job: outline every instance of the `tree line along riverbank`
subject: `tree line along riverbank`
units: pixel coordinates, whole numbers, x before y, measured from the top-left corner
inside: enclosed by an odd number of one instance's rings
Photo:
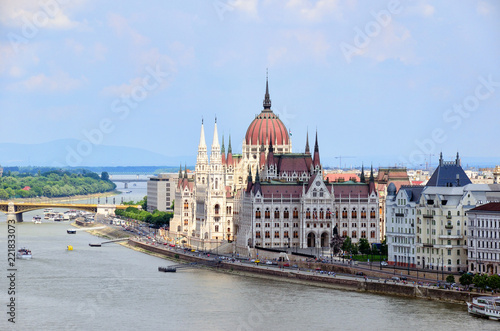
[[[64,170],[60,169],[43,172],[39,171],[35,173],[28,172],[24,173],[14,172],[10,172],[4,173],[0,180],[0,200],[4,200],[16,198],[53,198],[79,196],[88,196],[88,195],[115,191],[116,185],[110,181],[108,173],[104,172],[100,176],[96,173],[84,169],[76,170]]]

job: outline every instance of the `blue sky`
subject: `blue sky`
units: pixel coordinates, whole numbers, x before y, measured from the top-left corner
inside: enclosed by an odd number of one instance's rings
[[[349,163],[356,165],[387,157],[387,165],[421,163],[441,152],[449,159],[458,151],[465,157],[499,157],[500,145],[495,143],[500,114],[500,6],[498,1],[404,1],[266,0],[140,1],[52,0],[44,2],[7,0],[0,3],[0,78],[1,142],[38,143],[70,138],[97,144],[137,147],[181,159],[196,155],[201,119],[205,118],[207,143],[211,145],[214,117],[218,118],[219,134],[232,137],[233,151],[239,152],[248,125],[261,110],[265,87],[266,68],[269,68],[269,85],[273,108],[291,131],[294,151],[303,151],[307,128],[312,134],[317,128],[322,159],[327,166],[336,164],[336,156],[351,156]]]

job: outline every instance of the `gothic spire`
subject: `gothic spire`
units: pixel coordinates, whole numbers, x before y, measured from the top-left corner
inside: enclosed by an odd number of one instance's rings
[[[228,149],[228,153],[232,153],[231,140],[231,136],[229,135]]]
[[[369,180],[372,184],[374,181],[373,166],[374,165],[371,165],[371,168]]]
[[[199,147],[206,147],[205,138],[204,128],[203,121],[203,117],[202,119],[201,130],[200,134],[200,138]]]
[[[255,181],[256,183],[260,182],[259,171],[257,167]]]
[[[270,111],[271,105],[271,101],[269,93],[268,84],[268,80],[267,71],[266,73],[266,91],[264,101],[263,100],[263,105],[264,109],[269,109]]]
[[[182,165],[180,162],[179,174],[178,175],[178,179],[182,179]]]
[[[316,130],[315,144],[314,148],[313,163],[314,168],[319,168],[321,167],[320,160],[319,152],[318,139],[317,132]]]
[[[362,167],[360,177],[360,181],[361,183],[365,183],[366,181],[364,171],[364,166],[362,163]]]
[[[185,178],[187,179],[187,166],[185,163],[184,177]]]
[[[306,143],[305,150],[305,154],[310,154],[309,144],[308,137],[308,132],[307,130],[306,137]]]

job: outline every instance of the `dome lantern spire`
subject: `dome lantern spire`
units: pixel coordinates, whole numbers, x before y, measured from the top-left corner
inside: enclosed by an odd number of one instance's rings
[[[266,71],[266,90],[265,97],[263,102],[263,106],[265,110],[270,110],[271,108],[271,103],[268,86],[268,78],[267,69]]]

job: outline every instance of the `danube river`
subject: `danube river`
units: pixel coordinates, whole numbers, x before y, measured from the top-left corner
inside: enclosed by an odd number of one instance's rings
[[[114,243],[97,248],[89,247],[89,243],[102,241],[83,231],[71,236],[65,232],[71,226],[67,223],[47,222],[38,225],[28,221],[16,225],[17,246],[28,246],[33,251],[33,260],[16,260],[16,326],[7,323],[7,243],[7,227],[5,216],[1,214],[0,224],[1,234],[0,245],[4,254],[0,287],[3,299],[0,330],[246,330],[466,330],[498,330],[499,322],[478,319],[468,315],[465,306],[422,300],[335,290],[270,280],[238,276],[198,269],[180,270],[176,273],[161,273],[157,271],[158,266],[167,266],[172,262],[138,252]],[[74,251],[67,251],[67,245],[73,245]]]

